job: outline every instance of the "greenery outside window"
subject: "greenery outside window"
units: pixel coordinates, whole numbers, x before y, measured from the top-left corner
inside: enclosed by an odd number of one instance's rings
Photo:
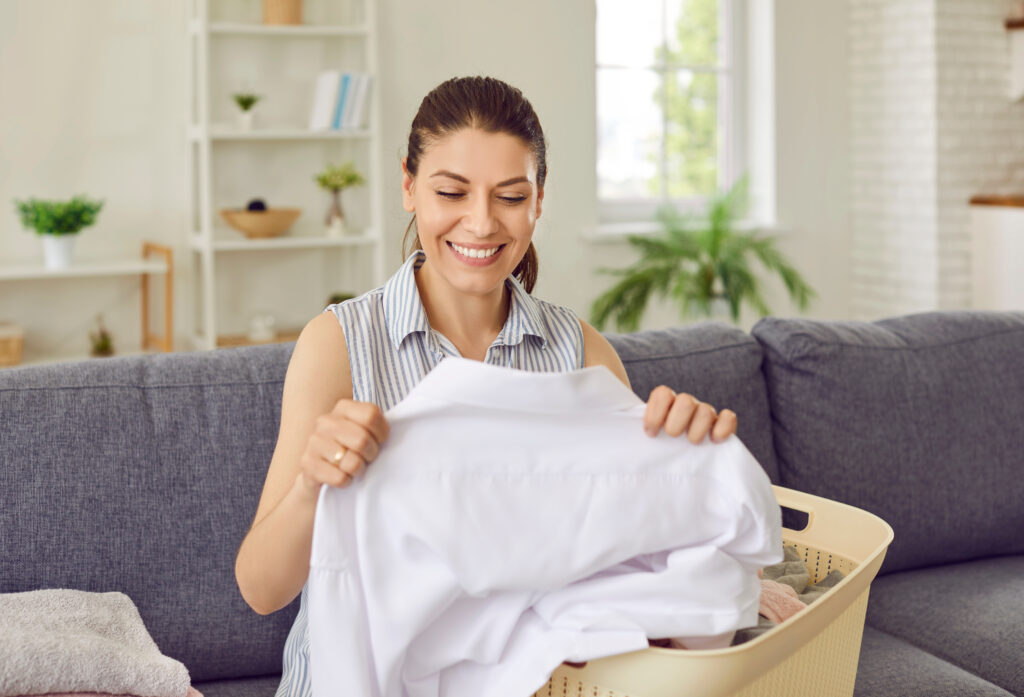
[[[713,195],[730,187],[744,173],[746,144],[745,95],[746,31],[744,0],[596,0],[597,164],[599,223],[641,223],[654,221],[656,208],[670,201],[681,213],[702,210]]]

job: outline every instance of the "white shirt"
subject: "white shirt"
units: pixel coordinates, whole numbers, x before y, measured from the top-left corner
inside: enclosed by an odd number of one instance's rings
[[[647,437],[641,428],[645,404],[603,366],[564,373],[531,373],[450,357],[431,371],[403,400],[386,413],[391,435],[375,461],[352,487],[322,489],[316,512],[308,586],[313,694],[388,697],[521,697],[538,689],[563,660],[582,661],[647,647],[647,638],[712,636],[756,624],[760,586],[756,569],[782,560],[780,513],[767,476],[735,435],[722,443],[692,445],[685,438]]]

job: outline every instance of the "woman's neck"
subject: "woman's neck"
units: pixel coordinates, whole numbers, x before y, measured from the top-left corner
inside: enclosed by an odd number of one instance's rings
[[[453,343],[463,357],[483,360],[488,348],[503,328],[508,315],[510,298],[506,283],[483,295],[461,293],[435,274],[426,261],[415,274],[417,288],[431,328],[441,333]]]

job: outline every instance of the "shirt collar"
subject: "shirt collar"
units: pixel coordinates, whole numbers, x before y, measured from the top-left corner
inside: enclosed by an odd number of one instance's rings
[[[388,334],[395,348],[399,349],[406,337],[415,332],[428,332],[430,328],[415,281],[415,271],[425,262],[425,254],[420,250],[416,250],[403,264],[397,272],[384,284],[383,297],[385,318]]]
[[[397,350],[409,335],[416,332],[429,333],[430,327],[416,284],[415,273],[427,259],[423,250],[415,250],[399,269],[384,285],[383,297],[387,330],[392,343]],[[548,336],[536,301],[515,277],[508,277],[506,284],[510,291],[509,317],[493,343],[511,346],[520,344],[527,334],[540,338],[542,348],[547,348]]]
[[[535,372],[503,367],[463,358],[450,357],[440,362],[410,392],[405,399],[422,398],[489,408],[499,407],[538,413],[590,413],[629,410],[645,403],[603,365],[563,372]]]

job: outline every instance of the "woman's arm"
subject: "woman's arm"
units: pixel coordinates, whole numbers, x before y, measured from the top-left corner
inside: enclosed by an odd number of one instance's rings
[[[244,600],[256,611],[266,615],[288,605],[299,593],[308,577],[315,509],[321,483],[343,487],[377,454],[377,445],[387,437],[387,427],[376,405],[353,402],[348,354],[343,333],[334,315],[324,312],[307,323],[296,343],[284,381],[279,434],[253,524],[239,548],[235,566],[236,580]],[[346,452],[340,464],[332,464],[334,453]]]
[[[684,393],[677,394],[666,385],[659,385],[653,389],[648,398],[644,421],[645,432],[653,437],[663,428],[668,435],[675,437],[686,433],[691,442],[698,443],[710,432],[712,441],[720,442],[736,431],[737,422],[735,413],[727,409],[720,414],[709,404],[701,402],[691,395]],[[585,321],[580,320],[584,343],[584,366],[604,365],[626,385],[630,385],[624,366],[614,349],[604,336]]]

